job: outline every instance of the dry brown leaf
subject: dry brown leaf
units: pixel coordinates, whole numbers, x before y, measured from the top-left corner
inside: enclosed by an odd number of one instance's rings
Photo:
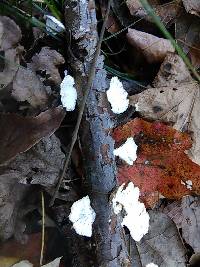
[[[167,53],[166,57],[165,57],[164,61],[160,67],[160,69],[156,77],[153,82],[153,86],[155,87],[166,86],[175,86],[183,82],[187,82],[192,81],[192,78],[189,71],[186,66],[182,59],[177,54],[171,53]]]
[[[186,243],[190,245],[193,249],[195,253],[196,253],[200,252],[200,197],[189,196],[185,196],[179,201],[174,201],[174,202],[167,205],[164,209],[159,209],[161,210],[171,218],[176,224],[177,228],[182,229],[181,234],[182,232],[182,236]]]
[[[165,122],[172,123],[174,128],[181,131],[189,131],[192,135],[193,144],[191,149],[187,152],[189,156],[195,163],[200,164],[200,122],[199,118],[200,110],[200,89],[197,83],[193,79],[192,81],[189,73],[184,70],[186,67],[183,68],[183,63],[181,58],[178,60],[174,60],[174,65],[169,67],[169,71],[165,72],[166,67],[162,67],[168,64],[166,60],[162,65],[158,75],[154,82],[154,85],[158,85],[159,87],[149,89],[137,95],[130,96],[130,102],[132,105],[136,105],[136,108],[141,115],[146,118],[156,120],[160,120]],[[179,56],[173,55],[176,59]]]
[[[17,233],[19,236],[22,234],[23,230],[22,230],[24,225],[20,217],[19,219],[18,213],[20,209],[21,202],[22,200],[28,192],[29,191],[29,187],[22,185],[18,183],[19,177],[19,173],[12,170],[12,171],[0,175],[0,230],[1,228],[0,234],[0,238],[1,240],[5,240],[11,237],[15,232],[15,227],[19,222],[20,226],[21,227],[17,229]]]
[[[0,50],[8,50],[8,49],[16,47],[21,39],[22,35],[21,36],[21,31],[19,27],[13,20],[8,17],[4,16],[0,16],[0,20],[1,24],[0,29],[1,27],[0,33],[1,31],[0,38]],[[2,28],[3,25],[3,30]],[[2,33],[3,31],[3,35]]]
[[[147,264],[152,263],[156,264],[160,267],[186,267],[186,258],[185,256],[186,252],[178,231],[173,221],[166,215],[160,212],[151,211],[149,212],[150,218],[150,223],[149,232],[144,236],[140,242],[136,242],[135,247],[135,250],[132,246],[131,252],[134,262],[134,266],[147,266]],[[138,259],[137,253],[139,253],[139,257],[140,261],[136,260]]]
[[[176,20],[176,29],[175,36],[179,44],[190,59],[192,63],[192,64],[195,68],[199,68],[200,66],[200,37],[199,33],[200,25],[200,18],[192,15],[185,12],[183,12],[181,16]]]
[[[8,85],[10,83],[11,83],[19,67],[19,56],[21,52],[20,49],[9,49],[5,51],[4,52],[4,58],[0,59],[4,62],[4,68],[2,72],[0,72],[0,89],[2,89]]]
[[[200,197],[187,196],[182,198],[182,223],[181,228],[182,226],[182,235],[187,244],[188,244],[193,248],[194,252],[200,252]]]
[[[183,2],[183,4],[187,12],[188,12],[195,15],[200,16],[200,1],[198,0],[182,0]]]
[[[14,170],[21,175],[19,177],[19,182],[25,184],[39,184],[45,187],[49,188],[55,185],[57,181],[60,171],[62,167],[64,158],[64,154],[61,150],[61,145],[59,140],[54,134],[49,137],[44,138],[37,144],[32,148],[24,153],[19,153],[14,160],[9,163],[9,169]]]
[[[22,47],[18,45],[18,44],[21,39],[21,31],[14,21],[9,18],[4,16],[0,16],[0,46],[1,58],[1,62],[3,62],[3,68],[1,72],[0,73],[0,89],[2,89],[8,85],[10,83],[11,83],[19,67],[19,62],[20,54],[22,53],[23,49]]]
[[[24,198],[30,189],[29,184],[39,184],[44,186],[50,188],[56,184],[61,169],[63,165],[64,155],[61,149],[59,140],[54,134],[49,137],[44,137],[39,143],[29,150],[27,152],[18,154],[11,162],[0,167],[0,239],[6,240],[7,239],[14,235],[17,240],[23,241],[24,237],[23,233],[25,229],[25,225],[22,220],[23,216],[30,211],[26,206],[22,207]],[[14,254],[6,254],[10,256]]]
[[[160,4],[160,1],[156,0],[150,0],[149,3],[153,8],[155,12],[160,18],[162,22],[166,25],[168,25],[176,18],[180,11],[181,7],[180,0],[176,1],[174,1],[164,4]],[[131,14],[131,15],[142,18],[146,19],[147,21],[151,21],[152,23],[152,17],[147,15],[147,13],[145,9],[143,7],[139,0],[128,0],[126,1],[127,7],[128,7]]]
[[[0,164],[1,164],[15,157],[18,153],[23,152],[27,150],[35,144],[39,142],[43,137],[51,135],[60,125],[65,115],[65,111],[60,107],[56,107],[58,108],[53,108],[41,113],[35,117],[23,117],[19,115],[15,114],[0,114],[0,126],[1,130],[0,135]]]
[[[32,58],[31,63],[27,63],[28,67],[36,72],[37,71],[45,71],[46,73],[47,79],[57,85],[60,85],[61,81],[62,81],[57,66],[61,65],[65,63],[65,61],[62,55],[56,51],[54,50],[52,50],[48,47],[43,47],[39,53],[34,55]]]
[[[26,68],[20,67],[19,68],[14,78],[13,82],[13,86],[12,95],[16,100],[21,102],[26,101],[33,107],[36,108],[38,107],[41,108],[48,106],[49,97],[50,91],[51,93],[51,88],[44,85],[37,75],[31,70]]]
[[[141,51],[144,55],[147,61],[150,63],[158,62],[162,62],[168,52],[174,52],[174,48],[169,40],[155,36],[154,35],[128,28],[127,38],[129,43]]]
[[[41,233],[35,233],[30,235],[29,234],[29,239],[28,239],[26,244],[21,244],[18,242],[12,239],[8,241],[3,244],[2,245],[0,249],[0,253],[2,257],[0,260],[0,267],[5,267],[2,265],[3,260],[7,259],[12,255],[13,259],[14,257],[15,262],[7,266],[9,267],[13,266],[13,264],[25,259],[28,260],[34,264],[34,266],[38,266],[39,260],[40,260],[41,240]],[[47,243],[48,237],[48,235],[46,235],[47,240],[46,241]],[[46,247],[45,245],[45,249],[46,251]]]

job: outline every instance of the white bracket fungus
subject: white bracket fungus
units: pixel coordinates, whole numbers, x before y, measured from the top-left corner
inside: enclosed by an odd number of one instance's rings
[[[129,165],[133,165],[133,163],[137,158],[137,146],[132,137],[128,138],[127,138],[126,142],[121,146],[113,151],[115,156],[119,156],[122,160],[126,161]]]
[[[96,214],[94,210],[92,208],[90,204],[90,201],[89,196],[86,196],[79,200],[73,203],[73,204],[71,208],[71,212],[69,216],[69,220],[73,223],[73,227],[75,230],[77,234],[84,236],[91,237],[92,235],[92,225],[95,220]]]
[[[64,79],[63,80],[60,85],[60,90],[61,100],[63,107],[65,107],[67,111],[72,111],[75,109],[77,97],[77,92],[75,87],[74,86],[75,82],[73,77],[69,75],[65,75]]]
[[[129,105],[129,99],[127,98],[128,94],[123,87],[123,84],[119,81],[118,77],[113,77],[110,82],[110,86],[106,93],[107,93],[107,98],[111,105],[111,108],[114,113],[118,114],[122,113],[127,110],[127,109]]]
[[[138,187],[134,187],[134,185],[131,181],[126,187],[124,183],[119,187],[112,201],[114,213],[117,214],[121,213],[122,217],[123,217],[122,226],[126,226],[129,230],[132,237],[135,241],[140,241],[143,236],[148,232],[149,226],[149,215],[146,210],[144,204],[139,201],[138,202],[139,196],[139,189]]]

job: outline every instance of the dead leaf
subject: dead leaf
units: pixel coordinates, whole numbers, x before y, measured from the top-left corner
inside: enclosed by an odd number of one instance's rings
[[[151,88],[139,94],[130,97],[130,102],[132,105],[136,105],[138,112],[145,118],[164,121],[172,124],[175,129],[182,131],[186,131],[190,132],[192,136],[193,144],[187,153],[189,156],[195,163],[200,164],[200,142],[199,138],[200,132],[200,123],[199,119],[200,109],[200,94],[199,85],[195,81],[191,79],[189,72],[184,70],[182,59],[174,60],[174,65],[170,62],[169,69],[168,66],[168,60],[164,61],[153,85],[162,86],[157,88]],[[165,72],[167,68],[171,71]],[[176,59],[179,56],[175,56]]]
[[[186,13],[185,11],[176,21],[176,30],[175,35],[179,45],[181,46],[184,51],[190,59],[192,63],[195,68],[199,68],[200,66],[200,36],[199,32],[200,24],[200,18]]]
[[[155,12],[160,18],[163,23],[168,26],[173,22],[175,18],[177,18],[181,8],[181,4],[180,1],[182,0],[176,1],[172,1],[168,3],[162,4],[160,4],[160,1],[156,0],[150,0],[149,3],[153,8]],[[128,0],[126,1],[127,7],[128,7],[131,14],[132,15],[137,17],[146,19],[148,21],[153,21],[151,16],[147,15],[147,13],[145,9],[143,7],[139,0]]]
[[[138,263],[133,266],[147,266],[147,264],[152,263],[156,264],[160,267],[186,267],[186,252],[180,236],[178,231],[175,225],[171,219],[166,215],[160,212],[153,211],[149,211],[150,219],[150,223],[149,232],[144,236],[140,242],[136,242],[136,249],[132,248],[131,250],[131,254],[136,263]],[[139,254],[140,262],[138,259],[137,250]]]
[[[35,54],[32,58],[31,63],[27,63],[28,67],[36,72],[40,71],[41,72],[45,72],[46,77],[48,81],[50,81],[59,86],[62,80],[59,73],[58,68],[58,66],[63,64],[66,62],[65,61],[62,55],[55,50],[53,50],[48,47],[42,47],[41,51],[37,54]]]
[[[49,87],[44,86],[42,82],[39,78],[32,70],[21,67],[20,67],[17,72],[15,77],[13,81],[13,86],[12,95],[16,100],[21,102],[23,101],[27,101],[31,106],[36,108],[38,107],[43,108],[47,106],[48,106],[48,101],[49,95],[51,91],[51,88]]]
[[[35,144],[39,142],[43,137],[51,135],[60,125],[65,115],[65,111],[60,107],[55,107],[57,108],[52,108],[46,111],[41,113],[35,117],[25,117],[15,114],[0,114],[0,126],[1,130],[0,137],[0,164],[4,163],[9,160],[15,157],[18,153],[23,152],[29,149]]]
[[[117,146],[122,142],[125,142],[128,137],[132,137],[138,146],[137,158],[132,166],[124,164],[118,168],[118,180],[120,184],[125,182],[132,181],[140,190],[142,200],[149,203],[149,198],[152,197],[152,193],[158,192],[167,198],[172,199],[178,199],[185,195],[189,195],[193,192],[200,193],[200,166],[191,161],[188,157],[185,151],[191,147],[192,143],[189,134],[179,132],[163,123],[157,122],[151,123],[137,118],[116,129],[113,132],[113,136]],[[187,187],[187,181],[192,181],[192,188]]]
[[[10,173],[1,174],[0,177],[0,228],[1,230],[0,234],[0,238],[1,240],[5,240],[14,235],[15,229],[16,224],[20,221],[21,226],[24,225],[20,217],[19,219],[18,214],[22,200],[28,192],[30,188],[24,185],[21,185],[18,183],[19,177],[18,173],[13,171],[8,172]],[[21,235],[20,229],[18,229],[18,234]]]
[[[19,27],[13,20],[8,17],[4,16],[0,16],[0,21],[2,26],[0,32],[3,32],[3,34],[0,34],[0,50],[4,50],[4,51],[15,47],[17,46],[22,37],[20,28]],[[2,29],[3,26],[3,31]]]
[[[23,184],[39,184],[45,187],[49,188],[55,185],[57,181],[60,171],[63,165],[64,158],[64,154],[61,150],[61,145],[59,140],[54,134],[49,137],[45,137],[37,144],[29,150],[24,153],[18,154],[16,158],[8,164],[9,170],[16,170],[14,171],[20,175],[18,181]]]
[[[181,229],[182,236],[185,242],[190,245],[193,249],[195,253],[199,253],[200,251],[200,218],[200,197],[198,196],[185,196],[181,199],[183,200],[175,201],[167,205],[164,209],[160,208],[161,211],[169,216],[175,223],[177,227],[177,228]]]
[[[133,46],[141,51],[144,55],[146,59],[149,63],[158,62],[162,62],[166,56],[167,52],[175,52],[174,48],[169,40],[152,35],[145,32],[138,31],[134,29],[128,29],[127,38],[128,42]]]
[[[8,267],[13,266],[14,263],[17,263],[21,261],[26,259],[26,260],[31,262],[34,266],[38,266],[39,260],[40,260],[41,240],[41,233],[32,233],[34,234],[30,234],[26,244],[21,244],[15,240],[11,239],[1,245],[0,252],[1,256],[4,261],[7,257],[9,260],[10,255],[12,255],[12,257],[15,257],[15,262],[9,265]],[[1,259],[0,260],[0,266],[2,266],[3,267]],[[48,235],[46,235],[46,242],[48,239]],[[45,247],[45,252],[46,250],[46,245]]]
[[[199,0],[182,0],[183,2],[184,8],[185,6],[186,11],[194,15],[200,16],[200,4]]]
[[[182,231],[182,235],[187,244],[189,244],[193,249],[195,253],[200,252],[200,197],[187,196],[183,197],[181,205],[182,211],[182,225],[181,223]]]
[[[11,83],[19,67],[19,56],[21,52],[20,50],[16,49],[9,49],[5,51],[4,52],[4,58],[1,58],[1,59],[4,63],[3,70],[4,71],[0,72],[0,89],[2,89],[6,87],[9,83]]]
[[[0,42],[1,62],[3,62],[2,70],[0,73],[0,89],[2,89],[8,85],[13,79],[19,67],[19,59],[23,49],[20,45],[19,47],[19,42],[21,39],[21,31],[20,29],[14,21],[9,18],[4,16],[0,16]]]
[[[188,69],[183,61],[181,57],[180,58],[177,54],[171,53],[167,53],[167,54],[163,62],[160,67],[160,69],[158,73],[153,82],[153,86],[155,87],[166,86],[164,87],[171,86],[175,86],[183,82],[185,83],[188,82],[193,81],[193,80]]]

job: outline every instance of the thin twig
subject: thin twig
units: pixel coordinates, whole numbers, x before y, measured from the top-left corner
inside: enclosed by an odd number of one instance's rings
[[[40,261],[40,266],[44,265],[43,264],[44,249],[45,237],[45,211],[44,198],[44,194],[42,190],[41,195],[42,211],[42,233],[41,246]]]
[[[78,133],[80,126],[80,125],[84,111],[88,95],[92,86],[95,74],[97,60],[100,54],[101,50],[101,45],[102,43],[105,30],[106,24],[110,10],[111,0],[109,0],[107,9],[106,13],[99,38],[93,60],[92,61],[89,73],[89,75],[86,87],[85,93],[82,100],[75,128],[74,130],[70,147],[68,154],[65,159],[64,166],[60,177],[51,200],[50,202],[50,206],[52,206],[53,205],[60,187],[62,183],[63,179],[68,167],[70,160],[73,148],[77,139]]]

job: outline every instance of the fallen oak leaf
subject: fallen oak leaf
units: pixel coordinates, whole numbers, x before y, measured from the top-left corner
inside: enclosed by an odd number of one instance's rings
[[[191,133],[191,136],[193,140],[193,144],[187,153],[189,156],[195,163],[200,164],[200,142],[199,138],[200,132],[200,123],[199,119],[200,109],[200,87],[191,77],[188,71],[185,71],[186,67],[181,58],[177,55],[173,54],[169,54],[163,63],[158,74],[153,83],[156,88],[150,88],[139,94],[129,97],[131,105],[135,105],[137,110],[144,118],[156,120],[160,120],[172,124],[175,129],[182,131],[186,130]]]
[[[65,111],[60,107],[55,107],[57,108],[52,108],[39,114],[38,116],[34,117],[25,117],[15,114],[6,114],[0,113],[0,126],[1,130],[0,135],[0,164],[4,163],[9,160],[15,157],[18,153],[23,152],[29,149],[34,145],[40,141],[44,137],[53,134],[60,125],[65,115]]]
[[[126,165],[119,166],[118,171],[118,180],[120,185],[125,182],[132,181],[140,190],[141,194],[141,198],[145,202],[150,202],[149,197],[154,193],[158,192],[165,197],[172,199],[178,199],[185,195],[188,195],[192,193],[200,193],[200,166],[191,161],[185,152],[187,150],[193,145],[190,137],[188,134],[179,132],[171,127],[159,122],[148,122],[144,120],[136,118],[123,126],[116,128],[113,132],[113,137],[117,144],[124,142],[127,138],[132,137],[138,146],[137,158],[132,166]],[[192,181],[192,191],[183,182],[189,181],[188,180]]]
[[[158,62],[162,62],[169,51],[170,52],[174,52],[175,50],[170,41],[166,39],[158,37],[148,33],[129,28],[126,36],[128,41],[131,45],[135,47],[142,52],[146,59],[149,63]]]

